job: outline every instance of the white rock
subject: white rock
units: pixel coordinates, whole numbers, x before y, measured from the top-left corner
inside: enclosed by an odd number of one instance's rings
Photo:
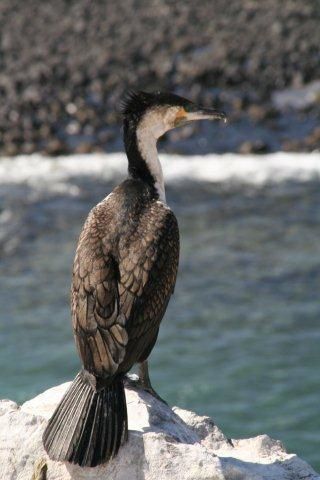
[[[47,463],[47,480],[87,480],[91,479],[108,480],[270,480],[320,480],[320,476],[306,463],[293,454],[287,454],[281,443],[264,435],[255,438],[229,441],[210,418],[199,416],[192,412],[177,408],[171,409],[145,392],[131,388],[126,390],[129,422],[129,440],[113,461],[106,465],[94,468],[83,468],[69,464],[49,461],[43,449],[41,438],[47,420],[69,384],[67,383],[49,390],[20,406],[8,400],[0,401],[0,480],[32,480],[35,467],[43,458]]]

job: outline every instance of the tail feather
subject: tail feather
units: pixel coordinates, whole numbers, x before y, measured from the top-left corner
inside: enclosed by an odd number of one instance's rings
[[[46,435],[46,441],[45,448],[51,448],[52,454],[56,456],[59,456],[57,449],[61,449],[63,444],[62,440],[65,435],[65,430],[70,423],[70,418],[72,418],[73,408],[77,405],[77,401],[79,397],[81,382],[78,374],[70,388],[66,393],[50,420],[48,425],[44,433],[44,439]],[[61,442],[54,442],[58,430],[60,430],[59,435]],[[63,404],[63,410],[61,408]]]
[[[43,434],[43,441],[45,449],[51,459],[59,461],[66,461],[83,466],[95,466],[108,461],[116,455],[120,447],[127,439],[128,430],[127,423],[127,413],[124,387],[121,379],[114,379],[113,383],[99,390],[95,390],[91,385],[84,374],[80,371],[53,414]]]
[[[79,397],[75,397],[74,403],[76,408],[73,408],[73,404],[70,409],[70,419],[74,418],[77,420],[74,422],[70,421],[62,430],[61,441],[62,439],[59,454],[68,459],[72,453],[74,446],[77,441],[77,437],[79,429],[82,423],[83,412],[87,412],[86,411],[87,404],[90,397],[90,386],[86,385],[85,386],[81,385],[79,389]]]

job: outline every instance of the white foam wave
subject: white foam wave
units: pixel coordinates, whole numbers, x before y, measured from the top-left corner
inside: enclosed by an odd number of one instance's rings
[[[320,177],[320,153],[280,153],[257,156],[253,155],[246,156],[234,154],[195,156],[160,155],[162,162],[166,183],[192,180],[214,182],[235,182],[256,185],[263,185],[270,182],[275,183],[291,180],[308,181]],[[99,154],[75,155],[53,158],[38,155],[20,156],[13,158],[1,158],[0,163],[0,184],[14,184],[25,183],[36,188],[50,188],[58,191],[69,190],[68,182],[72,177],[87,176],[110,180],[126,177],[127,161],[125,155],[121,153],[113,154]]]

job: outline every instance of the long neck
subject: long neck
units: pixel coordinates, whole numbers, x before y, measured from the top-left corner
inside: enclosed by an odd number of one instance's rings
[[[124,142],[129,164],[129,173],[131,177],[140,179],[148,184],[155,192],[155,194],[161,201],[166,202],[164,182],[162,168],[158,157],[157,146],[157,140],[152,131],[146,126],[142,124],[137,127],[135,123],[127,120],[124,123]]]

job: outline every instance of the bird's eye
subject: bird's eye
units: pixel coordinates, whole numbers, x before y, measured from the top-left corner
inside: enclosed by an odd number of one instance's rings
[[[196,107],[194,104],[190,103],[189,105],[189,103],[184,106],[184,110],[187,112],[192,112],[198,109]]]

